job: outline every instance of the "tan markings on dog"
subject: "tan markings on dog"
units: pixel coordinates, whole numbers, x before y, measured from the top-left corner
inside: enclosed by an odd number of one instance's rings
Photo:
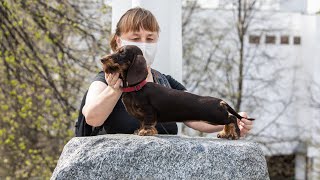
[[[121,66],[117,63],[115,63],[113,59],[110,58],[104,62],[103,65],[104,72],[109,73],[120,73],[121,71]]]
[[[227,103],[223,101],[221,101],[220,104],[220,106],[224,108],[224,110],[228,110]]]
[[[222,138],[236,140],[240,138],[240,134],[237,133],[237,128],[239,127],[235,127],[238,125],[234,123],[237,123],[237,119],[233,115],[229,113],[229,117],[227,118],[232,119],[230,118],[234,119],[232,123],[225,125],[223,130],[219,132],[217,136],[218,138]]]
[[[150,124],[145,124],[144,121],[139,121],[141,122],[141,126],[138,131],[137,134],[140,136],[152,136],[158,134],[158,132],[156,128],[155,127],[155,126],[157,122],[155,121],[154,123]]]
[[[130,114],[140,121],[141,127],[133,133],[141,136],[150,136],[158,134],[158,132],[155,126],[157,122],[158,121],[155,121],[150,124],[146,124],[145,120],[144,122],[145,113],[142,108],[138,105],[134,103],[136,101],[129,101],[130,98],[123,98],[124,103],[125,107],[129,114]],[[122,96],[131,96],[130,94],[126,94]]]
[[[147,129],[146,128],[140,129],[138,131],[138,135],[141,136],[152,136],[158,134],[158,132],[156,128],[154,127]]]
[[[239,139],[239,137],[237,133],[236,132],[235,124],[234,123],[230,123],[230,124],[224,126],[224,129],[220,132],[218,133],[217,137],[220,138],[230,139],[235,140]]]
[[[126,76],[126,74],[125,73],[128,68],[129,67],[131,62],[129,61],[125,62],[127,63],[118,64],[115,59],[112,58],[112,55],[105,55],[101,60],[101,61],[103,64],[103,69],[105,73],[120,73],[120,75],[119,77],[123,80]],[[119,49],[118,52],[120,51]]]

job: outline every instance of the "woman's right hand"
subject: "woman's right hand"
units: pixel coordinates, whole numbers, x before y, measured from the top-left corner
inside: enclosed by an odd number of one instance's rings
[[[122,87],[122,81],[119,77],[119,73],[115,74],[105,74],[105,79],[108,85],[100,81],[96,81],[92,82],[90,86],[86,97],[86,101],[84,106],[82,112],[86,119],[87,124],[94,127],[101,126],[112,112],[116,104],[121,96],[122,92],[121,85]]]
[[[119,77],[119,73],[111,74],[109,74],[105,73],[105,78],[108,85],[108,87],[112,88],[114,91],[118,92],[122,92],[121,88],[123,84],[122,80]]]

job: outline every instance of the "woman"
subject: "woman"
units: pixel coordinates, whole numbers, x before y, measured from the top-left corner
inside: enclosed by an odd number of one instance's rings
[[[88,90],[84,106],[82,109],[82,113],[85,118],[86,126],[91,127],[98,127],[103,125],[105,132],[101,133],[126,133],[131,134],[139,128],[139,122],[127,113],[124,106],[121,101],[121,96],[122,92],[121,88],[122,82],[119,78],[119,74],[106,74],[101,71],[94,79]],[[155,56],[160,29],[156,19],[150,11],[138,7],[128,10],[120,19],[117,25],[115,33],[110,43],[111,47],[113,51],[122,46],[131,44],[137,46],[142,50],[148,66],[148,74],[147,81],[162,84],[177,90],[186,90],[186,88],[170,76],[164,75],[150,68]],[[199,131],[209,133],[221,131],[224,127],[220,125],[216,126],[199,121],[189,121],[184,123],[189,127]],[[159,134],[177,134],[177,126],[175,122],[170,123],[158,123],[156,127]],[[252,122],[246,119],[242,119],[239,122],[239,127],[241,132],[241,136],[245,136],[252,127]],[[238,113],[244,117],[247,117],[247,113]]]

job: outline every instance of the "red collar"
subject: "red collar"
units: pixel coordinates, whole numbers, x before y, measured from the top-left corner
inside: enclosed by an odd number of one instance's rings
[[[122,89],[123,92],[128,92],[139,91],[141,88],[142,90],[142,88],[147,82],[148,81],[144,80],[138,84],[135,86],[134,86],[123,88]]]

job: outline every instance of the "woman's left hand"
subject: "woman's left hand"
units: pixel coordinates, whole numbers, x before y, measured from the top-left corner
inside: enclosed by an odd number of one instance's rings
[[[248,118],[248,116],[246,112],[240,112],[239,115],[240,115],[245,118],[243,118],[240,121],[238,118],[238,125],[240,130],[240,134],[242,138],[243,137],[253,128],[253,122],[249,120],[245,119],[246,118]]]

